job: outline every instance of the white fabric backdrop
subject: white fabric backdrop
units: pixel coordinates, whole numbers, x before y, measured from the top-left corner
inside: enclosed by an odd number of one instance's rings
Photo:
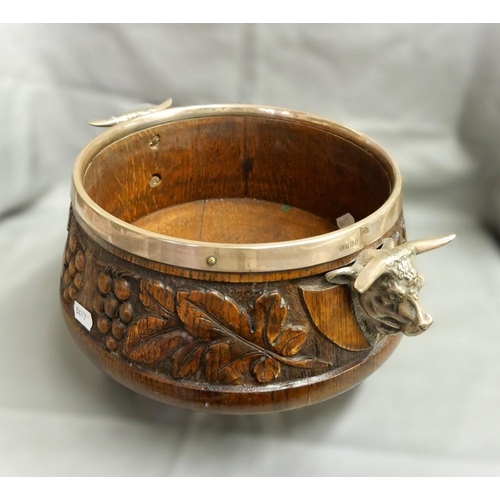
[[[498,222],[500,66],[497,59],[500,29],[493,27],[432,25],[348,26],[329,25],[29,26],[0,26],[0,113],[3,125],[0,148],[0,474],[9,475],[289,475],[497,475],[500,471],[499,388],[500,256],[497,245],[483,226],[484,214],[493,225]],[[431,330],[417,339],[405,339],[386,365],[357,389],[323,404],[291,412],[266,416],[232,417],[193,413],[158,404],[124,389],[93,367],[77,349],[66,331],[58,305],[58,281],[66,228],[71,166],[78,151],[97,133],[85,124],[88,119],[105,117],[132,109],[145,102],[158,103],[171,95],[177,105],[219,102],[248,102],[290,107],[335,119],[374,137],[393,154],[403,171],[407,225],[411,238],[457,232],[457,240],[444,250],[421,257],[417,265],[429,282],[421,294],[423,304],[436,320]]]

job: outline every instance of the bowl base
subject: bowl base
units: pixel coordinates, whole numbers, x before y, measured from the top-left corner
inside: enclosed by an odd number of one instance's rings
[[[235,198],[233,199],[207,199],[168,207],[154,212],[135,221],[134,225],[153,232],[173,237],[208,242],[238,244],[269,243],[312,237],[336,230],[337,226],[320,217],[289,205],[248,198]]]

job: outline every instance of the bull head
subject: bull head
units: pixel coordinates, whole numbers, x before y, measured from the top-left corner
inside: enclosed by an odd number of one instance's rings
[[[449,235],[439,238],[409,242],[396,246],[393,238],[386,239],[380,249],[366,249],[361,252],[353,265],[334,270],[326,274],[326,279],[333,284],[347,284],[350,288],[354,313],[358,323],[369,344],[374,347],[384,336],[400,333],[410,336],[418,335],[429,328],[433,319],[420,308],[418,294],[424,283],[422,276],[413,268],[413,260],[416,255],[445,245],[454,239],[456,235]]]

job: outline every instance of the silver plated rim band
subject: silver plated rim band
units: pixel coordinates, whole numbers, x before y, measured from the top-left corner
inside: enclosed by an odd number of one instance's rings
[[[71,198],[75,215],[79,221],[105,241],[127,252],[158,262],[178,267],[215,272],[229,272],[246,273],[283,271],[311,267],[344,258],[356,253],[379,239],[393,227],[402,212],[402,182],[399,169],[388,153],[369,137],[327,119],[292,110],[259,105],[209,105],[172,108],[138,117],[111,127],[91,141],[80,153],[76,159],[73,169]],[[87,169],[95,157],[108,146],[120,139],[139,131],[163,124],[190,119],[223,115],[262,117],[302,123],[331,132],[358,145],[379,160],[383,167],[392,169],[388,173],[391,180],[391,194],[384,204],[369,216],[345,228],[314,237],[283,242],[259,244],[218,244],[170,237],[142,229],[119,219],[108,213],[92,200],[84,189],[83,180]]]

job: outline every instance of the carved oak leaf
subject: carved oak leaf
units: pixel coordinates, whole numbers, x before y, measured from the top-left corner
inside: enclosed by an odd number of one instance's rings
[[[267,383],[278,377],[280,373],[281,369],[280,364],[276,360],[266,356],[267,357],[263,357],[256,362],[252,368],[252,371],[258,381],[262,383]]]
[[[255,338],[259,340],[265,338],[266,343],[270,346],[273,346],[280,332],[287,315],[287,307],[280,293],[273,292],[268,294],[264,294],[258,297],[255,301]]]
[[[124,356],[134,361],[150,364],[167,358],[173,350],[184,342],[183,332],[176,330],[172,330],[171,321],[158,317],[151,316],[142,318],[130,327],[124,344],[123,351]]]
[[[279,292],[271,292],[273,293],[264,294],[257,298],[255,302],[255,328],[259,338],[263,337],[267,347],[272,349],[279,354],[286,357],[293,356],[299,352],[307,337],[307,330],[300,326],[284,326],[287,314],[287,305]]]
[[[200,367],[201,357],[206,347],[206,345],[193,340],[175,351],[172,357],[172,375],[176,378],[182,378],[195,373]]]
[[[235,352],[231,352],[231,344],[225,342],[221,342],[210,346],[205,355],[206,362],[205,369],[205,375],[209,381],[214,382],[235,383],[249,372],[250,364],[258,357],[262,355],[258,352],[247,352],[235,357]]]
[[[189,292],[181,291],[177,293],[177,312],[180,319],[184,324],[185,328],[192,336],[205,341],[217,340],[223,337],[230,337],[239,336],[247,339],[251,337],[250,321],[246,311],[230,298],[216,291],[193,290]]]
[[[170,317],[175,316],[175,297],[174,293],[170,287],[166,286],[158,280],[154,280],[153,282],[141,281],[140,286],[140,299],[145,308],[151,312],[163,317]]]
[[[274,346],[277,352],[286,357],[293,356],[299,352],[307,337],[307,330],[300,326],[290,326],[282,330],[275,342]]]

